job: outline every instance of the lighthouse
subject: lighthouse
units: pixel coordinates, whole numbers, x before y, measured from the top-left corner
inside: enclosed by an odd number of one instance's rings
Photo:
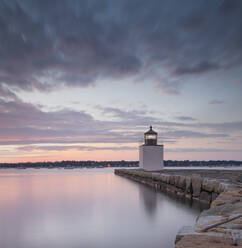
[[[163,145],[158,145],[157,142],[157,138],[158,134],[152,128],[152,126],[150,126],[150,130],[145,133],[144,134],[144,144],[140,146],[139,147],[139,167],[147,171],[157,171],[162,170],[164,166],[163,157],[163,152],[164,148]]]

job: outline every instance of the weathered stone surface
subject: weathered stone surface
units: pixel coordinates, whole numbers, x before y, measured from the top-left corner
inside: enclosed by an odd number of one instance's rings
[[[242,243],[242,230],[237,229],[237,230],[232,229],[226,230],[224,225],[222,229],[217,228],[213,228],[213,232],[201,232],[201,228],[202,229],[212,224],[217,223],[223,219],[223,216],[200,216],[197,221],[196,225],[193,227],[183,227],[178,233],[176,237],[175,246],[177,248],[196,248],[215,248],[222,247],[220,248],[234,247],[237,243],[236,247],[241,247]]]
[[[222,205],[230,203],[232,204],[234,203],[241,202],[242,200],[242,189],[241,191],[238,189],[230,189],[232,190],[228,190],[221,193],[217,199],[212,202],[211,207]]]
[[[181,238],[182,239],[178,242],[176,244],[175,248],[230,248],[235,247],[233,244],[233,242],[231,234],[223,235],[224,236],[216,235],[212,236],[207,234],[208,235],[187,235]]]
[[[179,231],[176,236],[175,243],[179,242],[181,239],[182,238],[187,235],[199,235],[196,231],[195,233],[195,228],[192,226],[183,226]]]
[[[145,178],[152,179],[152,173],[146,172],[145,174]]]
[[[164,181],[163,182],[167,184],[169,184],[169,175],[164,175],[163,179]]]
[[[187,226],[182,228],[181,228],[178,233],[175,240],[175,247],[178,248],[223,248],[234,247],[233,240],[232,236],[230,232],[226,233],[227,232],[217,232],[219,233],[214,232],[200,233],[195,230],[198,228],[198,226],[194,227]],[[199,227],[203,227],[205,225],[215,221],[219,221],[219,218],[215,216],[212,218],[204,218],[199,222],[200,226]],[[241,241],[241,240],[239,237],[237,241],[239,246]]]
[[[163,183],[167,183],[168,177],[169,176],[165,174],[161,174],[161,180]]]
[[[186,177],[184,176],[179,176],[178,186],[177,184],[177,186],[182,189],[184,190],[186,187]]]
[[[188,194],[185,194],[185,198],[190,199],[192,199],[192,195],[190,193],[186,193]]]
[[[177,186],[178,188],[179,184],[179,178],[180,176],[179,175],[175,175],[174,178],[175,184],[174,182],[175,186]]]
[[[190,176],[186,176],[185,179],[186,177],[186,191],[187,193],[191,193],[192,187],[192,181]]]
[[[160,178],[160,173],[151,173],[152,175],[152,179],[156,181],[158,181]]]
[[[160,174],[159,179],[159,181],[164,183],[164,177],[165,179],[164,174]]]
[[[137,170],[133,172],[134,175],[141,176],[142,174],[142,172]]]
[[[174,175],[170,175],[169,182],[172,186],[173,185],[175,184],[175,176]]]
[[[148,172],[142,172],[141,176],[144,178],[152,178],[152,174]]]
[[[217,186],[217,187],[219,186],[219,182],[218,180],[214,180],[206,178],[205,177],[202,183],[202,189],[209,192],[213,192],[215,187]]]
[[[220,182],[219,185],[218,189],[218,193],[220,193],[224,192],[224,191],[229,189],[231,186],[232,185],[226,182]]]
[[[177,196],[182,197],[186,196],[185,195],[184,191],[178,191],[176,192]]]
[[[174,185],[167,185],[166,191],[172,193],[172,194],[176,194],[178,190]]]
[[[242,213],[242,202],[237,202],[239,203],[229,204],[223,204],[225,205],[211,207],[210,209],[206,210],[201,213],[201,216],[218,215],[222,216],[223,215],[239,214]]]
[[[141,172],[140,175],[140,176],[144,178],[145,176],[145,172]]]
[[[218,194],[219,193],[212,192],[212,199],[211,200],[212,202],[217,198]]]
[[[167,179],[166,183],[169,184],[170,184],[170,175],[166,175],[166,179]]]
[[[211,207],[220,206],[227,204],[232,204],[237,202],[240,200],[234,200],[234,201],[218,198],[217,199],[213,201]]]
[[[210,204],[212,195],[211,194],[211,193],[204,191],[203,190],[200,194],[200,201]]]
[[[218,194],[222,192],[219,191],[220,183],[221,182],[219,182],[215,184],[214,187],[214,192],[218,193]]]
[[[221,220],[222,218],[222,216],[218,215],[213,216],[213,215],[206,216],[200,215],[198,219],[197,220],[195,227],[195,231],[196,230],[203,228],[208,225],[212,224]]]
[[[240,175],[236,178],[236,181],[242,183],[242,174]]]
[[[192,174],[192,193],[194,197],[199,197],[200,195],[202,183],[202,178],[198,175],[194,174],[193,176]]]

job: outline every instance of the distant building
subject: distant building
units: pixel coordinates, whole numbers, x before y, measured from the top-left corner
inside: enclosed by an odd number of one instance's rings
[[[145,133],[144,136],[144,144],[142,144],[139,148],[139,167],[147,171],[155,171],[162,170],[164,166],[163,155],[163,145],[158,145],[157,142],[157,138],[158,134],[154,131],[152,130],[152,126],[150,126],[150,130]]]

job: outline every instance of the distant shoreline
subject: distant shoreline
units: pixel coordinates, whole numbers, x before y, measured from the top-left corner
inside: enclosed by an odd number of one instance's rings
[[[139,161],[128,161],[122,160],[120,161],[73,161],[43,162],[34,162],[12,163],[0,163],[0,168],[16,168],[20,169],[31,168],[60,168],[72,169],[77,168],[98,168],[121,167],[139,167]],[[234,161],[230,160],[226,161],[222,160],[200,161],[194,161],[186,160],[182,161],[172,160],[167,160],[163,162],[165,167],[173,167],[177,168],[182,167],[242,167],[242,161]]]

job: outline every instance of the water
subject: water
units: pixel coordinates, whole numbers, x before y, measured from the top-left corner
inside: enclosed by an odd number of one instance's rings
[[[77,169],[73,170],[55,169],[28,169],[24,170],[10,169],[1,169],[0,177],[0,248],[107,248],[147,248],[174,247],[175,235],[181,226],[193,224],[200,211],[199,207],[195,207],[183,202],[160,193],[156,193],[150,188],[121,177],[114,175],[112,169]]]

